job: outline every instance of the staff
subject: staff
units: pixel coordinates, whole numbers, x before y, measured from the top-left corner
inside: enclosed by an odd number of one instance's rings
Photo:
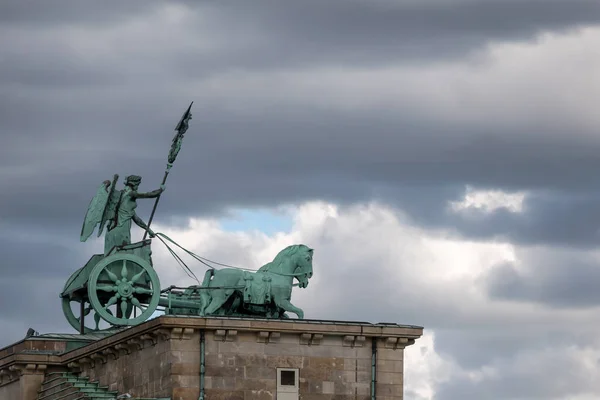
[[[176,133],[173,139],[171,148],[168,157],[168,161],[161,186],[165,185],[168,175],[179,152],[183,138],[189,126],[189,120],[192,119],[191,108],[193,104],[193,100],[175,128]],[[149,229],[160,198],[160,194],[156,199],[147,225]],[[147,229],[142,240],[145,240],[148,233]]]

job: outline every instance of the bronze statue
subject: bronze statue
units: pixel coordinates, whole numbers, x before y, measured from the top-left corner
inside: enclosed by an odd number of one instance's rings
[[[156,198],[166,189],[163,184],[159,189],[146,193],[138,192],[142,177],[135,175],[130,175],[124,180],[125,188],[121,190],[115,190],[114,185],[119,175],[115,175],[114,182],[104,181],[89,205],[82,230],[81,241],[85,241],[91,234],[96,226],[100,224],[98,235],[99,237],[106,226],[104,255],[108,255],[114,248],[131,244],[131,221],[154,237],[154,233],[135,212],[137,205],[137,199],[146,198]]]

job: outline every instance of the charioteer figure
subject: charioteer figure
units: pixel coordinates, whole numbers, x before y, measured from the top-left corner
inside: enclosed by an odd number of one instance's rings
[[[115,247],[121,247],[131,244],[131,231],[132,221],[150,235],[150,237],[155,237],[154,233],[135,212],[137,205],[137,199],[156,198],[165,190],[165,184],[161,185],[159,189],[146,193],[138,192],[142,177],[135,175],[126,176],[124,190],[114,190],[119,175],[115,175],[113,182],[104,181],[91,202],[87,212],[81,235],[81,241],[86,241],[93,231],[96,225],[100,224],[98,231],[100,237],[105,227],[107,231],[105,237],[104,256],[108,255]]]
[[[113,219],[112,219],[105,237],[105,255],[109,253],[113,247],[131,244],[131,225],[132,221],[137,225],[148,233],[151,237],[155,237],[154,233],[135,212],[137,205],[137,199],[157,198],[165,189],[165,185],[161,185],[159,189],[145,193],[138,192],[139,184],[140,186],[142,177],[135,175],[129,175],[125,181],[125,187],[121,192],[119,198],[119,202]]]

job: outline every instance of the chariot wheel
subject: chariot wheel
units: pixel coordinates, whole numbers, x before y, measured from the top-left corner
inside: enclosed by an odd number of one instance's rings
[[[116,326],[129,326],[136,325],[145,321],[156,311],[160,298],[160,284],[158,276],[153,268],[147,261],[133,254],[116,253],[101,260],[93,268],[88,279],[88,297],[93,310],[105,321]],[[134,309],[134,317],[130,318]]]
[[[113,329],[112,326],[100,328],[100,316],[95,312],[87,299],[80,296],[65,295],[67,296],[61,297],[61,303],[63,312],[70,325],[79,332],[81,328],[80,321],[81,307],[81,303],[84,302],[84,333],[103,331],[107,331]],[[63,292],[65,291],[78,276],[82,270],[78,270],[67,280]],[[75,311],[72,306],[74,302],[76,304]],[[93,325],[90,327],[88,322],[93,322]],[[94,318],[85,318],[89,316]]]
[[[100,326],[101,319],[100,315],[96,312],[87,300],[83,300],[84,304],[84,333],[92,333],[96,332],[109,331],[114,329],[114,327],[110,326],[106,328]],[[76,309],[80,311],[80,306],[82,299],[70,299],[66,297],[61,298],[63,312],[70,325],[79,332],[81,328],[80,323],[79,311],[73,312],[72,303],[77,303]]]

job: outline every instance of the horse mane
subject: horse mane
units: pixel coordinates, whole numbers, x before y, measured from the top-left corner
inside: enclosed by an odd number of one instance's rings
[[[299,244],[301,245],[291,245],[285,248],[278,253],[274,259],[270,262],[261,267],[257,272],[265,272],[269,271],[273,268],[280,266],[283,262],[293,256],[297,253],[303,250],[309,249],[306,245]]]

